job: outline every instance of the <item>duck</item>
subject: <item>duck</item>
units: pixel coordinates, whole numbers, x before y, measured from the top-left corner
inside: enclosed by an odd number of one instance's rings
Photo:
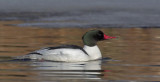
[[[36,60],[46,60],[51,61],[68,62],[79,62],[86,61],[97,60],[102,58],[102,55],[100,50],[98,46],[97,47],[97,42],[100,41],[116,38],[116,37],[109,36],[105,34],[100,30],[91,30],[87,32],[82,36],[82,38],[84,46],[83,48],[79,46],[75,45],[62,45],[54,47],[48,47],[37,50],[32,52],[25,55],[16,57],[16,59],[21,59],[21,60],[25,59]]]

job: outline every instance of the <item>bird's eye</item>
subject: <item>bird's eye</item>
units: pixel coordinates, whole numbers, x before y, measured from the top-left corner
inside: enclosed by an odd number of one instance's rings
[[[103,35],[103,32],[99,31],[97,35],[100,37],[104,36]]]
[[[102,31],[98,31],[96,35],[96,39],[99,40],[103,40],[104,39],[104,35]]]

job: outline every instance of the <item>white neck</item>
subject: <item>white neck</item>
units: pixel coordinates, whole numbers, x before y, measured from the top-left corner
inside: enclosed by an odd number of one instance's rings
[[[102,57],[101,53],[97,45],[91,47],[86,45],[85,44],[83,49],[87,52],[90,57],[90,60],[94,60],[102,58]]]

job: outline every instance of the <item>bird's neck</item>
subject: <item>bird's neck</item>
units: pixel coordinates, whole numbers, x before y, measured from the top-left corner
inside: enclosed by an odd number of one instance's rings
[[[93,46],[90,46],[84,45],[84,48],[83,48],[88,54],[90,56],[90,60],[92,60],[101,59],[102,57],[100,50],[97,45]]]

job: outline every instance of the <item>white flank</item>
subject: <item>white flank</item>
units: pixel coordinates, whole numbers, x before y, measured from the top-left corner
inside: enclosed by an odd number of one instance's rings
[[[33,59],[41,59],[54,61],[58,61],[73,62],[84,61],[88,61],[89,60],[89,56],[85,54],[82,50],[78,49],[66,49],[68,48],[64,49],[66,48],[63,48],[59,49],[50,50],[46,49],[43,49],[35,51],[36,52],[44,55],[40,56],[39,55],[37,56],[34,54],[30,54],[30,58]],[[36,58],[37,57],[39,58]]]
[[[57,61],[72,62],[86,61],[99,59],[102,58],[101,52],[100,51],[98,47],[99,46],[95,46],[91,47],[85,45],[83,49],[89,54],[87,54],[83,51],[80,49],[74,49],[66,48],[54,49],[50,50],[46,48],[35,51],[33,52],[33,53],[27,55],[16,57],[19,59],[23,59],[27,58],[31,59],[46,60]],[[40,54],[36,54],[37,53],[38,53]],[[34,54],[34,52],[36,53]]]

